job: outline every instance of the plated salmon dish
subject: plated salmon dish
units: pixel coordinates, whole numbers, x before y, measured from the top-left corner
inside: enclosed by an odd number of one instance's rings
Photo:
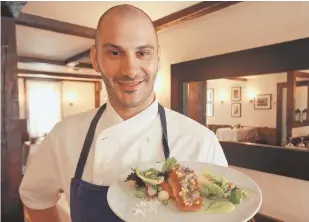
[[[149,199],[153,199],[157,198],[163,205],[167,205],[171,201],[175,201],[179,210],[183,212],[194,211],[201,211],[206,197],[212,200],[226,200],[234,204],[239,204],[244,196],[246,196],[246,192],[227,180],[220,177],[214,176],[207,172],[205,172],[199,176],[197,175],[195,171],[184,165],[179,163],[174,157],[170,157],[163,163],[162,168],[159,170],[152,168],[142,171],[137,168],[131,169],[132,171],[127,177],[125,181],[131,184],[134,188],[135,196],[139,198]]]

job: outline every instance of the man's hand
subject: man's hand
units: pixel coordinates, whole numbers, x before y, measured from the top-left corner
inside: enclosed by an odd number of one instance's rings
[[[50,208],[42,210],[37,210],[31,209],[25,206],[25,217],[27,222],[60,222],[60,219],[57,208],[55,207]]]

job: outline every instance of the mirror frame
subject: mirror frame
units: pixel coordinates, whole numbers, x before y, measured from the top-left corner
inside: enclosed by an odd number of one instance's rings
[[[207,80],[235,77],[270,74],[277,73],[287,73],[287,82],[290,87],[288,89],[288,97],[293,99],[296,83],[296,71],[309,69],[309,37],[291,41],[260,47],[209,57],[183,62],[171,65],[171,109],[184,115],[184,102],[183,97],[187,83],[192,82],[197,82],[195,92],[197,92],[196,97],[195,104],[201,104],[194,114],[199,115],[191,118],[206,126],[206,109],[205,102],[207,86],[205,87]],[[238,143],[226,141],[220,141],[222,147],[230,165],[238,166],[246,168],[305,180],[309,180],[309,174],[305,169],[309,169],[309,161],[304,161],[309,158],[309,151],[296,149],[248,143]],[[294,113],[290,113],[287,117],[291,121]],[[289,101],[290,105],[294,101]],[[292,122],[288,125],[292,126]]]

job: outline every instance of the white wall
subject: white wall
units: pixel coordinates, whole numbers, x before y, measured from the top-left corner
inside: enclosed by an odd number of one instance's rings
[[[24,89],[25,85],[24,83],[24,79],[20,78],[18,78],[18,93],[19,109],[19,118],[21,119],[25,119],[26,117],[26,110],[25,97],[25,93]]]
[[[231,125],[240,124],[246,126],[252,126],[265,127],[276,128],[276,117],[277,83],[282,82],[287,82],[286,73],[279,73],[275,74],[272,74],[248,77],[242,77],[247,78],[247,82],[241,81],[237,81],[225,79],[212,80],[207,82],[207,88],[214,88],[214,117],[207,117],[206,124],[217,124],[224,125],[226,124]],[[256,95],[261,94],[272,94],[272,100],[271,109],[265,110],[254,110],[254,102],[250,103],[250,100],[248,96],[248,92],[253,90]],[[231,103],[241,103],[241,117],[231,117]],[[232,87],[241,87],[241,101],[231,101],[231,91]],[[220,94],[225,91],[226,99],[222,105],[221,101]]]
[[[292,128],[292,137],[296,137],[307,136],[309,135],[309,126],[303,126],[305,127]]]
[[[309,94],[308,86],[297,86],[295,90],[295,109],[300,109],[300,111],[303,111],[306,107],[307,109],[309,108],[307,102],[308,104],[308,92]]]
[[[162,54],[161,61],[162,61],[160,75],[162,82],[160,91],[158,94],[159,101],[165,106],[170,107],[170,65],[175,63],[237,51],[272,44],[303,38],[309,37],[309,2],[243,2],[236,5],[185,23],[159,33],[159,39]]]
[[[87,111],[95,108],[95,87],[94,83],[83,82],[69,81],[63,81],[62,84],[62,110],[63,118],[67,117],[68,116]],[[73,105],[71,106],[69,101],[71,96],[73,100]]]

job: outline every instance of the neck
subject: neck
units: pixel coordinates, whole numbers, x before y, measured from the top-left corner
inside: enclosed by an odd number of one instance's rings
[[[148,97],[147,99],[137,106],[132,108],[129,108],[121,106],[120,104],[111,100],[110,99],[110,103],[119,116],[124,120],[130,119],[131,118],[148,108],[154,101],[155,99],[155,95],[153,91]]]

